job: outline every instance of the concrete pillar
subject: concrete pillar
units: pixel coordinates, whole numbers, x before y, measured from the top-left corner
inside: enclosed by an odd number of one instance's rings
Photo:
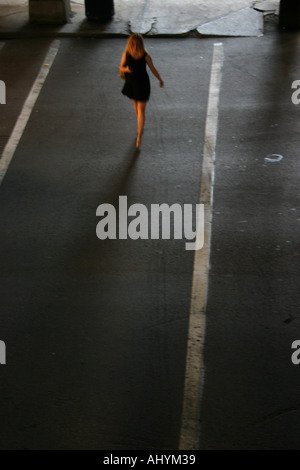
[[[111,20],[114,14],[114,0],[85,0],[85,11],[87,19],[91,21],[102,22],[106,22]]]
[[[29,0],[29,18],[30,22],[36,23],[53,24],[65,24],[68,20],[71,10],[70,4],[70,0]]]
[[[300,29],[300,0],[281,0],[279,10],[279,25],[281,28],[292,29]]]

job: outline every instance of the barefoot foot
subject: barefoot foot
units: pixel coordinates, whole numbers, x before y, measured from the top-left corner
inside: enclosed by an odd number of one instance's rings
[[[142,143],[141,135],[138,135],[137,137],[136,144],[136,148],[140,148]]]

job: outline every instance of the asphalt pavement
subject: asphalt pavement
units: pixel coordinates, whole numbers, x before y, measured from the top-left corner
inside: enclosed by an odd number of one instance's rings
[[[221,80],[219,89],[211,222],[209,269],[205,278],[207,293],[202,334],[195,340],[201,343],[201,371],[194,422],[196,431],[185,448],[195,450],[300,450],[299,364],[292,361],[292,343],[299,338],[299,192],[298,125],[300,106],[292,101],[293,83],[299,79],[299,32],[278,31],[273,12],[263,29],[239,38],[231,34],[216,38],[184,33],[179,37],[146,37],[146,46],[166,84],[162,90],[151,76],[152,91],[141,152],[135,150],[136,124],[131,102],[122,96],[118,65],[125,42],[124,38],[89,34],[76,36],[51,27],[45,35],[30,26],[1,31],[0,69],[7,91],[0,122],[2,151],[6,150],[15,125],[40,69],[48,72],[0,186],[1,316],[0,338],[6,345],[6,365],[1,354],[1,414],[0,449],[5,450],[180,450],[182,440],[192,288],[195,276],[195,252],[185,250],[185,239],[98,239],[96,208],[105,203],[117,208],[120,194],[127,197],[128,207],[138,203],[149,209],[152,204],[198,204],[204,169],[207,108],[210,94],[214,96],[210,81],[215,43],[222,44]],[[56,51],[50,64],[49,48]]]

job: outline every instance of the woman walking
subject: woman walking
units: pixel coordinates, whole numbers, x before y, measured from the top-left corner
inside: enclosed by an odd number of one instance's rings
[[[150,82],[146,67],[147,64],[151,71],[159,81],[161,88],[165,85],[160,75],[154,66],[151,58],[145,49],[142,35],[138,33],[132,33],[129,37],[126,47],[122,55],[120,66],[120,74],[124,76],[125,80],[125,83],[122,90],[122,93],[133,101],[135,111],[137,118],[137,132],[136,147],[140,149],[142,141],[142,136],[145,120],[145,113],[147,101],[149,100],[150,94]]]

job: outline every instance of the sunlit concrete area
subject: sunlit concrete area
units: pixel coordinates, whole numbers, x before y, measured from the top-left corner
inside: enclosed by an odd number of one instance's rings
[[[45,0],[41,7],[37,7],[42,0],[31,0],[37,13],[30,18],[28,0],[6,0],[0,11],[2,22],[0,29],[0,35],[12,36],[18,33],[23,35],[30,32],[31,27],[31,34],[55,34],[61,36],[92,35],[96,36],[107,35],[127,35],[132,31],[138,31],[147,36],[184,36],[188,35],[207,36],[260,36],[263,32],[263,20],[265,16],[273,14],[278,15],[279,7],[279,0],[254,1],[248,0],[221,0],[201,1],[189,0],[185,2],[181,0],[168,0],[163,2],[156,0],[117,0],[113,1],[114,13],[109,21],[101,22],[95,22],[87,20],[85,0],[57,0],[59,7],[51,7],[47,10],[47,2],[53,0]],[[47,15],[44,16],[38,12],[51,10],[55,12],[51,21]],[[58,13],[61,17],[56,26],[47,27],[47,21],[55,24],[55,18]],[[37,25],[29,25],[30,20]]]

